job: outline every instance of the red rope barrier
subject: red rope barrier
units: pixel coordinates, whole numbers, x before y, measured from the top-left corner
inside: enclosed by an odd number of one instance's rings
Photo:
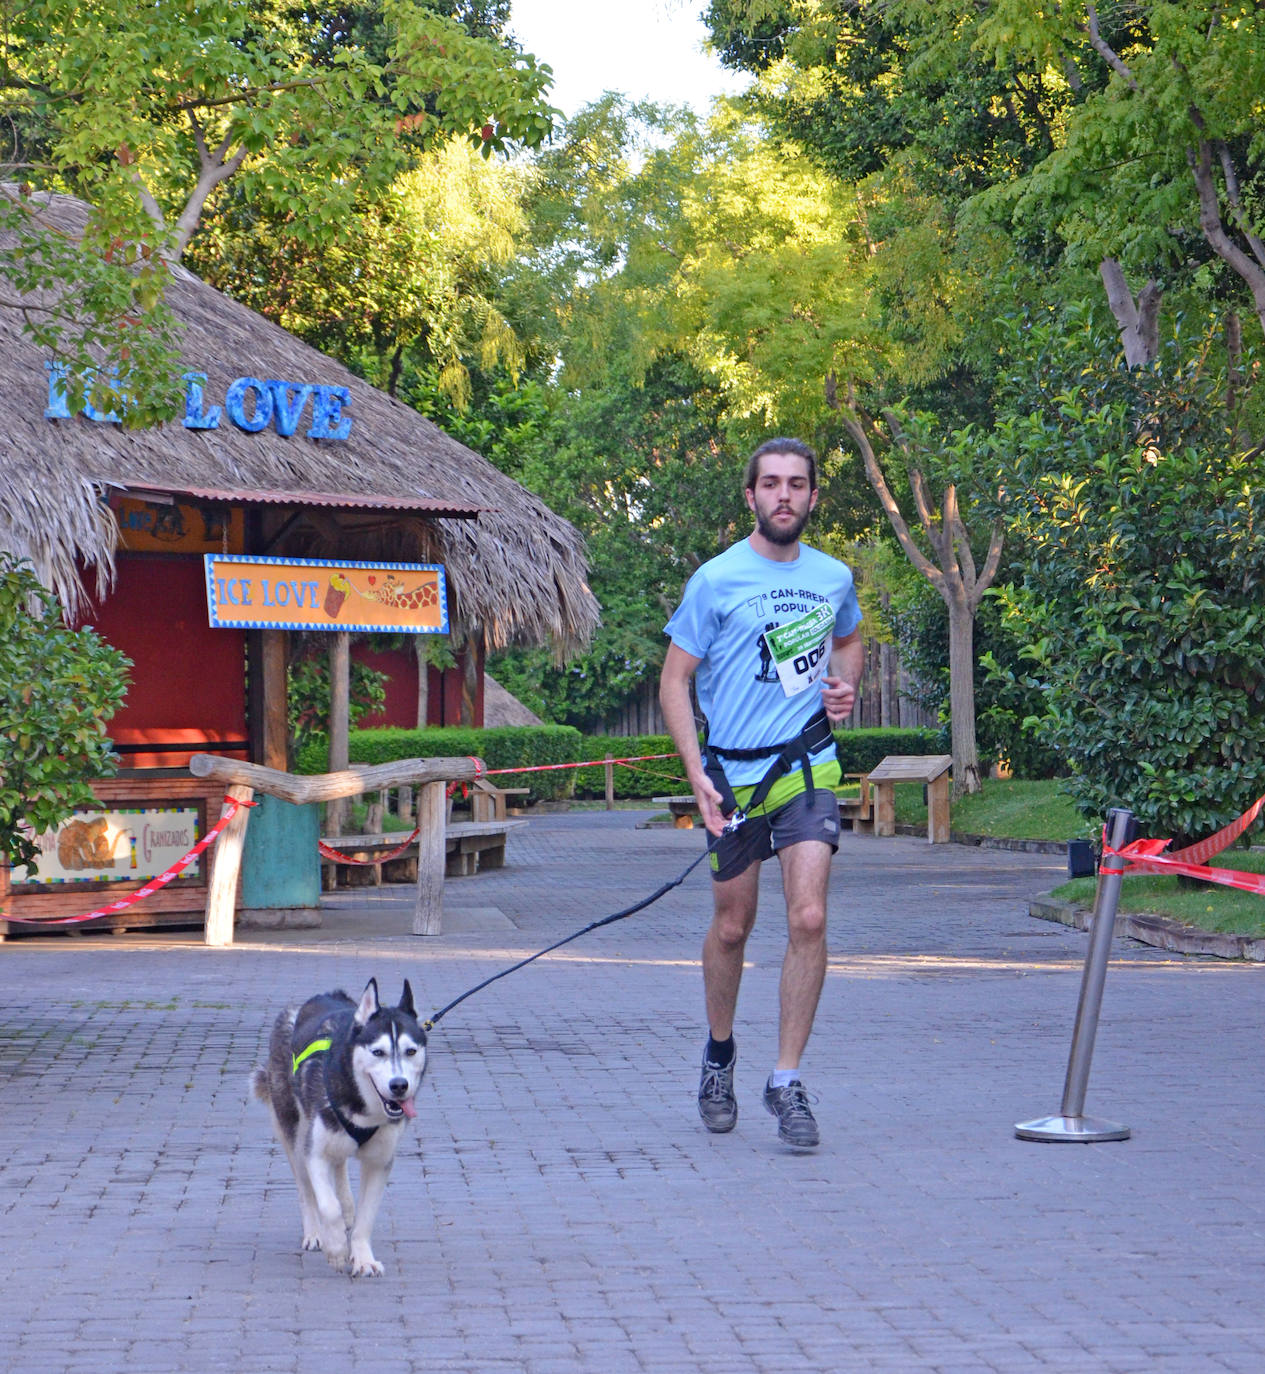
[[[253,807],[259,804],[225,795],[223,801],[227,810],[201,840],[163,873],[152,879],[136,891],[101,908],[83,915],[64,917],[20,917],[5,913],[0,914],[0,920],[22,924],[43,924],[56,925],[80,923],[125,910],[169,883],[216,840],[241,807]]]
[[[608,763],[613,765],[679,757],[678,753],[666,753],[647,756],[630,756],[626,758],[601,759],[570,763],[499,768],[494,770],[484,770],[479,776],[492,776],[500,774],[513,774],[574,768],[595,767],[604,767]]]
[[[359,859],[351,857],[328,845],[322,840],[318,840],[318,850],[323,857],[331,861],[344,864],[366,866],[377,863],[384,863],[399,857],[419,835],[421,827],[419,825],[399,846],[388,853],[373,859]]]
[[[1138,839],[1116,851],[1107,844],[1105,827],[1103,834],[1103,855],[1124,860],[1127,873],[1166,873],[1192,877],[1216,884],[1265,895],[1265,875],[1209,866],[1204,861],[1222,852],[1245,832],[1265,807],[1264,795],[1238,818],[1212,836],[1170,854],[1161,853],[1171,841],[1167,839]]]

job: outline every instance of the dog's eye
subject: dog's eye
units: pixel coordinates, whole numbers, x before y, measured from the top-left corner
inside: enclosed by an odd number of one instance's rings
[[[386,1057],[386,1051],[381,1048],[375,1048],[372,1052],[374,1057],[381,1058]]]
[[[406,1057],[414,1057],[418,1052],[416,1047],[409,1046],[405,1051]]]

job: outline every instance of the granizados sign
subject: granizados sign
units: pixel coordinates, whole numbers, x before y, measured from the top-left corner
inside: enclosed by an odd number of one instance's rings
[[[222,416],[242,432],[257,433],[271,426],[283,437],[292,437],[306,421],[305,436],[313,439],[344,440],[350,436],[352,417],[345,412],[350,403],[350,391],[345,387],[242,376],[231,381],[220,404],[210,403],[205,393],[207,374],[190,372],[183,374],[185,397],[184,427],[193,430],[219,429]],[[120,424],[120,416],[115,410],[101,411],[91,404],[91,383],[84,384],[81,395],[73,386],[67,366],[46,361],[48,380],[48,403],[44,412],[47,419],[70,419],[76,412],[95,422]]]

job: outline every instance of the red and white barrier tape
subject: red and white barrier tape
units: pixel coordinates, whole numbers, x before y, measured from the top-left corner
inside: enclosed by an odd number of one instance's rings
[[[1103,856],[1124,860],[1128,873],[1166,873],[1193,877],[1216,884],[1265,895],[1265,875],[1229,869],[1210,867],[1205,861],[1222,852],[1245,832],[1265,807],[1264,795],[1238,818],[1212,836],[1170,854],[1161,853],[1170,842],[1166,839],[1139,839],[1116,851],[1107,844],[1105,827],[1103,834]]]
[[[216,840],[241,807],[255,807],[258,803],[225,795],[223,803],[228,808],[212,828],[182,857],[161,874],[151,879],[139,889],[103,907],[82,915],[63,917],[20,917],[0,912],[0,919],[11,923],[53,925],[81,923],[125,910],[169,883]]]

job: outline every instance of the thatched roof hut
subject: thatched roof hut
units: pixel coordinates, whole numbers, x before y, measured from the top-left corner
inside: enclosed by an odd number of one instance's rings
[[[0,547],[30,558],[39,575],[73,611],[110,582],[118,531],[103,498],[112,487],[172,494],[227,493],[267,511],[270,530],[282,532],[270,552],[287,556],[445,563],[448,571],[453,629],[458,636],[480,628],[490,649],[513,643],[551,643],[560,655],[586,643],[597,624],[598,606],[587,584],[586,558],[580,534],[524,488],[431,423],[262,317],[177,266],[167,299],[184,326],[181,347],[184,366],[207,376],[206,395],[222,400],[231,381],[244,375],[347,387],[352,428],[344,441],[282,436],[272,425],[251,434],[232,426],[189,430],[178,420],[141,432],[86,418],[45,419],[50,390],[45,354],[24,335],[19,311],[0,307],[0,380],[6,392],[0,462],[5,496],[0,502]],[[44,221],[73,236],[82,231],[88,209],[72,198],[40,194],[27,201]]]

